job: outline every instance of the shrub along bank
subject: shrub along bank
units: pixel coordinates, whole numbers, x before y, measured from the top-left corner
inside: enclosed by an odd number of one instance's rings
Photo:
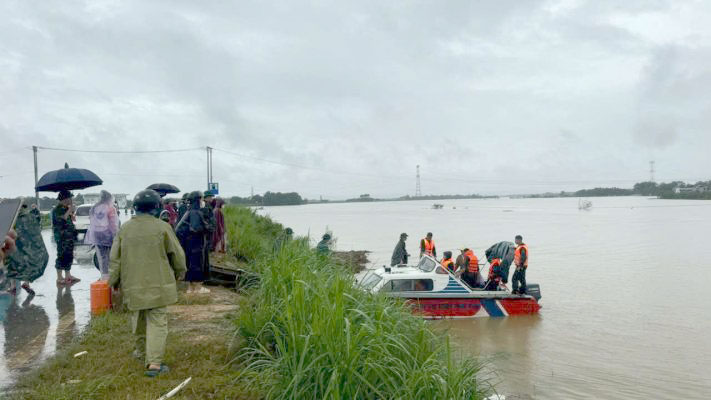
[[[225,211],[231,247],[244,255],[249,251],[250,269],[259,276],[258,284],[246,291],[234,326],[241,341],[233,362],[241,371],[239,382],[269,399],[336,399],[349,398],[382,399],[481,399],[485,388],[477,382],[478,364],[471,360],[457,359],[453,354],[446,335],[435,334],[423,320],[412,315],[401,302],[364,292],[356,287],[351,272],[328,257],[319,256],[311,250],[306,239],[295,239],[275,250],[273,244],[282,230],[282,226],[245,208],[230,208]]]

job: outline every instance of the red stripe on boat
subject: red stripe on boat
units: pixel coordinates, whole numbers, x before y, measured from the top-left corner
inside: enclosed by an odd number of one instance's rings
[[[534,314],[538,312],[541,307],[535,299],[529,298],[521,298],[519,299],[504,299],[500,300],[501,304],[509,315],[515,315]]]

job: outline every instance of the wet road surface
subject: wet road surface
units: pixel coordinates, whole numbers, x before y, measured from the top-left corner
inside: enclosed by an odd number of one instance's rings
[[[50,260],[43,276],[30,285],[37,295],[31,296],[17,285],[17,294],[0,293],[0,380],[0,392],[12,384],[19,374],[30,370],[72,341],[85,327],[90,319],[90,284],[99,279],[100,274],[93,264],[88,246],[78,246],[75,252],[75,260],[71,270],[72,274],[82,280],[72,285],[57,285],[56,280],[56,271],[54,267],[56,252],[54,243],[51,239],[51,230],[44,230],[43,235],[50,256]]]

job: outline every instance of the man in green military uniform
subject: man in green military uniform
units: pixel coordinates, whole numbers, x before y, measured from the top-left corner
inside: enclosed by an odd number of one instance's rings
[[[52,210],[51,217],[53,229],[53,235],[56,244],[57,254],[55,265],[57,272],[57,284],[71,284],[79,281],[81,279],[72,276],[70,272],[73,262],[75,241],[77,237],[77,232],[74,225],[74,208],[72,202],[73,195],[68,190],[61,190],[58,196],[59,204]]]
[[[322,240],[317,244],[316,249],[316,253],[322,255],[328,255],[331,253],[330,246],[330,242],[332,238],[330,234],[327,233],[322,236]]]
[[[153,216],[160,208],[161,202],[157,191],[145,190],[138,193],[134,199],[134,207],[137,212],[136,216],[124,224],[114,240],[110,257],[110,274],[109,285],[114,288],[121,287],[124,303],[131,312],[132,329],[137,338],[135,355],[140,357],[145,350],[146,376],[154,377],[167,372],[168,368],[163,362],[168,331],[167,305],[177,303],[177,280],[182,279],[186,270],[185,255],[171,226]]]

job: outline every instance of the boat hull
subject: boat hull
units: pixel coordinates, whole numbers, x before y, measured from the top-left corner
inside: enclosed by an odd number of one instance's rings
[[[517,315],[529,315],[538,313],[541,307],[533,297],[527,296],[522,296],[518,297],[496,298],[409,298],[406,303],[412,308],[412,312],[426,319],[469,318],[488,317],[503,317]]]

